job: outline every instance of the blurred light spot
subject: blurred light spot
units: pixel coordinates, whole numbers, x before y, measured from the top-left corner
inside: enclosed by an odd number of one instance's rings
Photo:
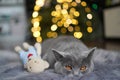
[[[80,14],[78,11],[75,11],[74,14],[77,18]]]
[[[67,14],[68,13],[66,9],[63,9],[61,13],[63,14]]]
[[[34,22],[33,25],[34,27],[38,27],[40,23],[38,22]]]
[[[39,37],[40,35],[40,33],[41,32],[37,31],[33,33],[34,38],[35,37]]]
[[[63,9],[68,9],[69,6],[68,3],[63,3]]]
[[[72,19],[72,24],[77,25],[78,23],[79,22],[75,19]]]
[[[41,27],[32,27],[31,31],[33,32],[37,31],[41,31]]]
[[[69,24],[65,22],[64,25],[64,27],[69,27]]]
[[[76,2],[72,2],[71,5],[75,7],[77,6],[77,3]]]
[[[74,0],[77,2],[75,3],[80,3],[82,1],[80,0]]]
[[[69,26],[68,29],[69,32],[73,32],[73,27],[71,26]]]
[[[34,7],[35,12],[36,11],[40,10],[40,6],[36,5]]]
[[[87,18],[90,19],[94,18],[93,17],[92,14],[87,14]]]
[[[52,32],[52,37],[55,38],[58,36],[57,32]]]
[[[87,7],[87,4],[84,0],[83,2],[82,0],[81,5],[85,7],[86,5]]]
[[[32,19],[31,22],[31,23],[38,22],[42,20],[42,17],[40,16],[37,17]]]
[[[37,37],[36,40],[38,42],[42,42],[42,37]]]
[[[92,4],[92,8],[96,10],[98,9],[98,5],[96,4]]]
[[[67,32],[66,28],[61,28],[61,33],[66,33]]]
[[[71,24],[72,22],[72,20],[71,19],[67,19],[66,22],[67,24]]]
[[[63,3],[63,0],[57,0],[58,3]]]
[[[32,15],[32,17],[37,17],[38,16],[38,12],[36,11],[34,11]]]
[[[80,27],[79,26],[75,26],[75,31],[80,31]]]
[[[82,38],[83,35],[82,32],[74,32],[74,37],[79,39]]]
[[[51,26],[51,30],[54,31],[58,30],[57,29],[57,24],[56,26],[55,24]]]
[[[87,13],[92,11],[90,9],[89,7],[88,7],[86,7],[85,10]]]
[[[36,5],[39,5],[41,8],[44,4],[44,1],[46,0],[36,0]]]
[[[61,21],[58,21],[57,24],[59,27],[62,27],[63,23],[62,25]]]
[[[57,4],[55,7],[56,10],[61,10],[61,5]]]
[[[87,30],[89,33],[92,33],[93,30],[92,27],[88,27]]]

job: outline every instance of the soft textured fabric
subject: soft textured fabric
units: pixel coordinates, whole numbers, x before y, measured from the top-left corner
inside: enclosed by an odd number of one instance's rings
[[[81,78],[77,77],[70,77],[58,74],[57,74],[53,71],[55,70],[49,69],[43,72],[39,73],[30,73],[28,72],[24,69],[18,54],[14,52],[10,51],[6,51],[0,50],[0,80],[120,80],[120,52],[112,51],[101,50],[103,49],[99,50],[96,50],[97,53],[101,53],[97,55],[96,53],[95,58],[96,56],[95,61],[95,68],[93,72],[89,74],[85,75],[82,77]],[[104,55],[106,56],[103,56]]]

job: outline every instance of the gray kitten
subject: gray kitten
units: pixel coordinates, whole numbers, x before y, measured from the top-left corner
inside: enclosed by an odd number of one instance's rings
[[[49,39],[43,42],[42,47],[43,47],[42,51],[44,55],[43,54],[43,59],[47,60],[50,64],[50,68],[54,68],[55,72],[58,73],[65,75],[72,76],[83,76],[85,74],[92,72],[94,68],[94,65],[92,60],[92,56],[95,50],[95,48],[89,49],[79,40],[78,40],[71,36],[61,36],[55,39]]]

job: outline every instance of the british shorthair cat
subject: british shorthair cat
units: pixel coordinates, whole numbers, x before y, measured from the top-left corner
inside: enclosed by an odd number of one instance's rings
[[[42,48],[43,55],[43,59],[47,60],[49,62],[50,66],[51,69],[52,67],[55,71],[57,73],[70,76],[80,76],[80,77],[84,75],[85,74],[92,72],[94,68],[94,64],[92,60],[92,57],[96,48],[94,48],[90,49],[85,46],[87,45],[85,45],[79,40],[71,36],[60,36],[60,37],[53,39],[49,39],[43,42],[42,44],[43,50]]]

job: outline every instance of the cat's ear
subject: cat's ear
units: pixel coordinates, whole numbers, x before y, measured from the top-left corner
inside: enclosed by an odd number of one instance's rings
[[[56,59],[56,60],[60,60],[65,57],[65,53],[54,49],[52,49],[54,55]]]
[[[89,50],[89,55],[88,53],[87,59],[91,60],[92,57],[96,49],[96,47],[93,48]]]

